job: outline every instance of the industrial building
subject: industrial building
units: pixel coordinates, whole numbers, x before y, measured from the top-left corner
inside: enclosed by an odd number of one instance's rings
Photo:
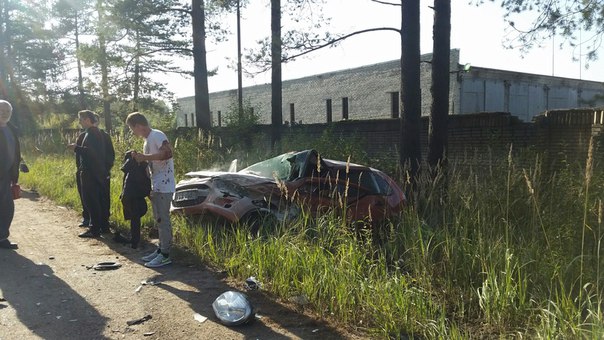
[[[493,69],[482,67],[463,65],[459,63],[459,49],[452,49],[450,57],[450,114],[455,115],[482,112],[507,112],[525,122],[529,122],[537,115],[547,110],[604,106],[604,82],[598,82]],[[393,118],[399,117],[400,59],[381,63],[282,81],[283,124],[312,124],[348,120],[359,120]],[[271,91],[270,84],[243,87],[243,99],[249,102],[259,116],[261,124],[271,124]],[[210,105],[212,126],[224,126],[224,116],[235,107],[237,102],[237,89],[210,93]],[[421,70],[422,116],[429,115],[431,104],[431,54],[426,54],[422,56]],[[178,98],[179,107],[177,122],[178,127],[195,126],[194,97]]]

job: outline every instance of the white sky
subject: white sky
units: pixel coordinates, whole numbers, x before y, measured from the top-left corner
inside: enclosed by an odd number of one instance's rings
[[[558,47],[563,38],[557,37],[557,41],[545,41],[543,47],[534,49],[523,57],[518,49],[510,50],[503,48],[503,42],[506,36],[506,25],[503,20],[503,11],[498,4],[487,0],[480,8],[467,3],[471,0],[452,0],[451,48],[460,48],[460,64],[469,63],[474,66],[597,81],[604,81],[604,60],[590,62],[587,70],[584,56],[581,62],[572,60],[579,58],[579,49],[567,48],[561,51]],[[391,30],[357,35],[346,40],[336,48],[324,48],[283,66],[281,77],[285,80],[388,61],[400,58],[400,36]],[[348,33],[362,29],[378,27],[391,27],[400,28],[400,7],[379,4],[366,0],[327,0],[325,16],[331,17],[331,33]],[[208,69],[218,68],[218,75],[208,78],[210,92],[237,88],[237,74],[234,68],[237,52],[235,15],[225,17],[225,23],[231,24],[232,38],[217,46],[207,46]],[[253,0],[250,6],[242,11],[242,49],[252,48],[258,40],[270,34],[270,14],[269,1]],[[421,0],[421,54],[432,52],[432,10],[433,0]],[[165,79],[168,87],[178,97],[193,96],[194,92],[193,80],[175,76]],[[270,83],[270,71],[252,79],[244,75],[243,86]],[[183,63],[192,69],[192,59]],[[527,25],[532,19],[531,15],[525,15]],[[604,47],[600,53],[604,59]]]

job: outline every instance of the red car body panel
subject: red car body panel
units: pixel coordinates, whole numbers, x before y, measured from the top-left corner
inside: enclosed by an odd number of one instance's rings
[[[187,179],[178,183],[172,204],[171,212],[187,215],[212,215],[234,223],[241,221],[253,214],[270,214],[279,220],[283,220],[296,217],[302,209],[307,209],[314,215],[319,215],[331,210],[345,211],[347,220],[352,221],[379,221],[399,213],[406,204],[404,193],[392,179],[379,170],[364,166],[340,161],[322,159],[314,149],[300,152],[291,152],[253,165],[238,172],[211,172],[203,171],[187,173]]]

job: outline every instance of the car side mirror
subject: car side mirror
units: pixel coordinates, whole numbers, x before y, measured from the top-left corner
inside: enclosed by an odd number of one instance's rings
[[[20,172],[24,173],[28,173],[29,172],[29,168],[28,167],[24,162],[21,162],[19,166],[19,168]]]

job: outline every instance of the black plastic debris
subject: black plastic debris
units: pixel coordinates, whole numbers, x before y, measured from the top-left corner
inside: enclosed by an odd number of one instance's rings
[[[153,317],[149,314],[146,315],[138,319],[130,320],[125,323],[130,326],[140,324],[144,323],[144,322],[149,320]]]
[[[112,270],[117,269],[121,267],[121,264],[117,262],[101,262],[99,263],[98,263],[92,267],[95,270]]]

